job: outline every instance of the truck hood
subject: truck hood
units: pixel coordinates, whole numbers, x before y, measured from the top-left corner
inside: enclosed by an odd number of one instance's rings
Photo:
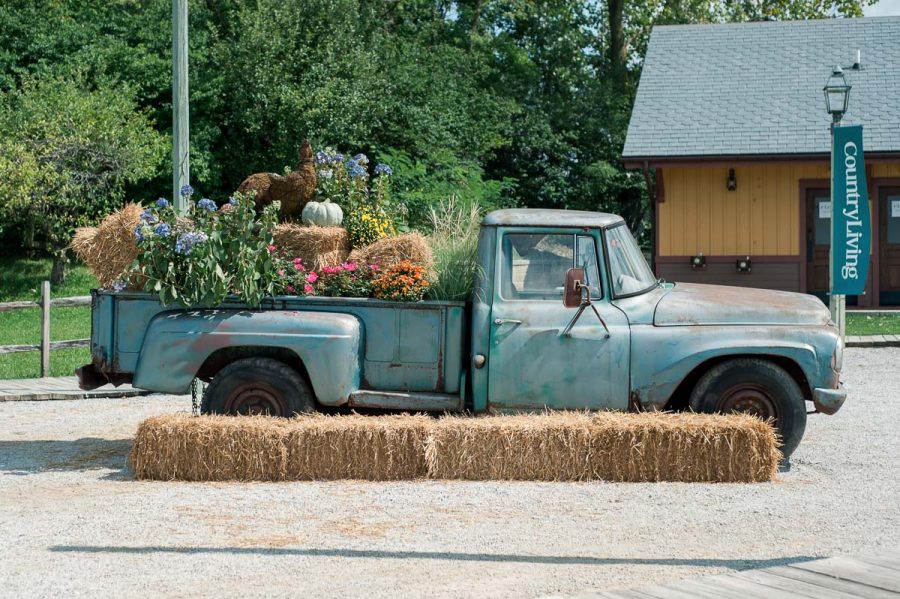
[[[830,320],[830,311],[814,296],[799,293],[714,285],[679,283],[658,302],[654,316],[654,326],[716,325],[827,325]]]

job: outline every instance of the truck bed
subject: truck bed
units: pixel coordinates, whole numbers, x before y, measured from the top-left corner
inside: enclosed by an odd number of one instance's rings
[[[343,298],[279,296],[264,301],[256,311],[327,312],[353,315],[360,321],[364,336],[361,359],[362,371],[361,388],[374,391],[421,392],[456,394],[460,393],[465,336],[465,303],[459,302],[426,301],[414,303],[394,302],[361,298]],[[113,292],[93,289],[91,347],[93,367],[113,382],[130,380],[136,369],[149,323],[156,315],[167,312],[228,311],[250,311],[246,305],[236,301],[223,304],[213,309],[161,305],[156,294],[137,292]],[[350,361],[356,356],[345,356]]]

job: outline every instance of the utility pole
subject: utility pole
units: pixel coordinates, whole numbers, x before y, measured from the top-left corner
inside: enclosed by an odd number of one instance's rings
[[[176,210],[183,212],[186,208],[185,202],[180,193],[182,186],[190,183],[189,150],[189,92],[188,69],[188,0],[172,0],[173,64],[172,100],[173,108],[173,200]]]

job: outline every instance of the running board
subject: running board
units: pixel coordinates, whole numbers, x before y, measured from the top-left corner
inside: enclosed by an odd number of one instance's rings
[[[396,392],[361,390],[350,394],[349,403],[351,407],[375,408],[396,410],[450,412],[458,412],[463,410],[463,399],[458,395],[422,392]]]

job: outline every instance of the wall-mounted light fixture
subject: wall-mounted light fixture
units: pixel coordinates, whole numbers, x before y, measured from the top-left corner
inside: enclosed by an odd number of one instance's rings
[[[728,191],[735,191],[737,186],[736,176],[734,168],[729,169],[728,177],[726,185]]]
[[[690,257],[690,264],[693,270],[700,269],[706,269],[706,258],[701,252],[697,255]]]
[[[749,273],[752,269],[752,261],[750,256],[746,256],[746,257],[742,259],[740,258],[736,260],[736,268],[738,272],[744,272]]]

